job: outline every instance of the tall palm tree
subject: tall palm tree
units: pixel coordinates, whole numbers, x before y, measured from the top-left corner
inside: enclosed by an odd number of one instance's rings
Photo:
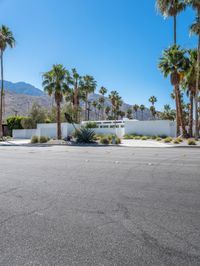
[[[122,103],[122,99],[119,95],[117,91],[111,91],[111,92],[109,96],[110,101],[112,106],[112,112],[114,116],[114,119],[117,120],[117,112],[120,110],[120,106],[121,108],[123,101]]]
[[[95,119],[97,119],[97,103],[98,105],[97,101],[93,101],[92,104],[93,107],[95,112]]]
[[[181,100],[180,85],[182,77],[182,73],[184,73],[187,63],[186,56],[185,58],[186,50],[180,48],[180,46],[172,45],[169,49],[165,49],[159,63],[159,68],[165,77],[166,77],[170,76],[171,84],[174,86],[175,90],[175,96],[177,104],[177,113],[176,117],[177,127],[177,136],[179,133],[179,129],[178,131],[179,124],[178,122],[179,120],[182,128],[182,132],[184,136],[187,136],[187,134],[183,117],[182,107]]]
[[[155,96],[151,96],[149,99],[149,101],[152,105],[153,107],[157,101],[157,98]]]
[[[142,115],[142,121],[143,119],[145,107],[142,103],[139,108],[140,108]]]
[[[87,120],[88,114],[88,97],[90,93],[94,93],[94,92],[96,88],[96,82],[92,76],[88,75],[87,75],[83,77],[82,82],[81,89],[83,90],[85,105],[85,120]]]
[[[186,90],[187,96],[188,96],[190,100],[189,109],[189,134],[191,138],[193,135],[193,120],[194,104],[194,100],[196,93],[196,80],[197,74],[196,74],[197,50],[195,49],[191,49],[189,50],[188,51],[189,58],[188,62],[188,66],[186,70],[185,69],[184,77],[182,83],[183,88]]]
[[[102,106],[102,119],[104,119],[105,107],[105,94],[107,93],[107,89],[106,88],[102,86],[99,91],[99,92],[104,100],[103,99]]]
[[[174,23],[174,44],[178,43],[177,42],[177,18],[178,14],[185,10],[186,6],[184,0],[156,0],[156,6],[157,8],[164,17],[173,17]]]
[[[59,64],[60,65],[53,65],[53,68],[49,71],[43,74],[43,83],[44,91],[46,91],[49,95],[49,96],[53,95],[55,100],[57,111],[57,115],[56,119],[57,123],[57,138],[60,139],[62,138],[61,125],[61,104],[64,96],[69,87],[66,81],[67,76],[67,72],[63,65]]]
[[[105,113],[107,117],[107,120],[111,109],[110,106],[106,106],[105,109]]]
[[[133,109],[135,113],[135,119],[137,119],[137,114],[139,107],[139,105],[135,104],[134,106],[133,104]]]
[[[102,96],[100,96],[99,101],[99,103],[101,107],[101,118],[103,121],[104,117],[104,110],[105,98]]]
[[[195,138],[198,139],[199,135],[199,118],[198,109],[199,105],[198,102],[200,77],[200,0],[185,0],[185,2],[191,6],[192,6],[192,8],[196,10],[197,15],[196,17],[196,21],[191,27],[191,33],[193,33],[197,35],[198,37],[198,41],[197,56],[197,60],[196,69],[197,67],[196,74],[196,83],[195,102]]]
[[[128,119],[132,119],[132,110],[133,109],[129,108],[127,110],[127,117]]]
[[[174,31],[174,45],[178,44],[177,43],[177,17],[179,14],[180,13],[185,10],[186,7],[185,0],[156,0],[156,4],[157,8],[164,17],[164,18],[169,17],[173,17]],[[180,132],[179,133],[180,122],[178,119],[178,115],[177,118],[177,125],[178,136]],[[178,108],[178,100],[180,99],[175,99],[176,107],[176,111]]]
[[[80,76],[75,68],[74,67],[71,71],[71,73],[68,72],[67,77],[67,83],[71,85],[73,90],[74,99],[73,100],[74,118],[73,118],[75,122],[79,122],[80,118],[79,116],[80,108],[79,109],[80,102],[80,98],[84,97],[84,96],[81,90],[83,83],[82,77]]]
[[[5,51],[8,46],[12,49],[15,45],[15,39],[12,32],[11,32],[9,28],[4,25],[3,24],[0,28],[0,51],[1,69],[1,85],[0,102],[0,137],[4,136],[3,135],[3,130],[2,126],[3,120],[3,106],[4,88],[4,75],[3,60],[3,56]]]

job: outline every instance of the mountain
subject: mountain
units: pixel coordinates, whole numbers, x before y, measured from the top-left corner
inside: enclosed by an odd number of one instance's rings
[[[33,103],[37,103],[47,109],[51,109],[52,105],[52,98],[50,97],[42,91],[30,84],[24,82],[20,82],[14,83],[7,81],[4,82],[5,88],[5,117],[16,114],[21,115],[28,115],[29,112],[33,104]],[[146,108],[143,113],[143,119],[145,120],[149,120],[151,116],[150,110]],[[98,101],[100,95],[95,93],[90,95],[89,98],[90,101]],[[128,108],[132,108],[132,106],[124,102],[121,109],[126,112]],[[105,97],[105,106],[110,106],[111,104],[108,98],[109,97]],[[141,120],[142,118],[142,112],[139,110],[137,113],[137,119]],[[91,118],[94,118],[94,109],[91,113]],[[84,107],[84,103],[82,101],[80,106]],[[135,118],[135,113],[134,116]]]
[[[5,90],[6,90],[19,94],[23,94],[33,96],[44,96],[45,94],[44,92],[30,84],[23,82],[19,82],[15,83],[8,81],[4,81],[4,86]]]

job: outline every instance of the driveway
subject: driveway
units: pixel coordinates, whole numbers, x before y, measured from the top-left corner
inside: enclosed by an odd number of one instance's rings
[[[143,148],[117,147],[72,147],[60,146],[52,147],[9,146],[0,148],[0,266],[20,266],[35,265],[48,266],[85,265],[142,266],[166,266],[178,265],[185,266],[195,266],[200,265],[200,166],[200,149],[180,148]]]

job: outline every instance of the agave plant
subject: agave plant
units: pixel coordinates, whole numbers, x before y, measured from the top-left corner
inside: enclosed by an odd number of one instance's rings
[[[93,130],[86,128],[82,128],[76,131],[78,132],[76,134],[77,138],[77,143],[92,143],[94,142],[95,134],[94,130]]]

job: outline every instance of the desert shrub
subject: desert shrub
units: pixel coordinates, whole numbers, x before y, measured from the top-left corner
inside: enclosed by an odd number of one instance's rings
[[[32,118],[28,117],[24,117],[21,121],[21,125],[23,129],[32,129],[36,128],[36,125]]]
[[[31,143],[38,143],[39,141],[39,140],[38,136],[33,136],[31,139]]]
[[[100,141],[103,136],[104,135],[99,134],[95,134],[94,139],[96,141]]]
[[[196,145],[196,143],[195,139],[188,139],[188,143],[187,141],[188,145]]]
[[[178,138],[177,138],[175,139],[174,139],[173,143],[176,144],[180,144],[180,142]]]
[[[151,136],[152,141],[153,140],[156,140],[157,138],[157,136]]]
[[[85,124],[85,128],[92,129],[93,128],[97,128],[98,127],[96,122],[88,122]]]
[[[163,140],[165,141],[163,142],[168,143],[172,142],[173,139],[170,137],[168,137]]]
[[[135,136],[134,139],[136,140],[140,140],[141,138],[141,136]]]
[[[121,144],[121,139],[117,137],[115,140],[115,142],[117,145]]]
[[[157,137],[156,140],[157,141],[161,141],[163,139],[161,137]]]
[[[45,143],[49,141],[49,138],[45,136],[40,136],[39,141],[41,143]]]
[[[169,136],[165,135],[160,135],[159,137],[163,139],[165,139]]]
[[[179,137],[176,139],[180,142],[179,143],[183,142],[183,139],[180,137]]]
[[[148,137],[147,136],[143,136],[142,135],[141,140],[148,140]]]
[[[108,145],[110,144],[110,139],[109,141],[108,137],[102,137],[100,141],[101,144]]]
[[[133,139],[133,136],[132,135],[126,134],[125,136],[124,134],[124,139]]]
[[[50,122],[51,124],[51,121],[48,117],[46,120],[45,118],[45,123],[49,124]]]
[[[17,129],[23,129],[22,124],[21,126],[21,121],[26,118],[28,117],[20,116],[11,116],[7,118],[7,123],[8,127],[10,130]]]
[[[90,143],[94,142],[95,134],[96,133],[92,130],[87,128],[82,128],[76,131],[77,139],[77,143]]]

